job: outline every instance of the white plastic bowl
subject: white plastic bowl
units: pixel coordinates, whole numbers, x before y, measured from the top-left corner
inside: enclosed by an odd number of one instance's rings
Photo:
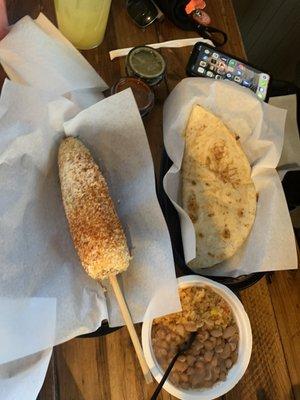
[[[239,339],[238,358],[236,362],[229,371],[227,377],[226,381],[219,381],[212,388],[194,389],[187,390],[178,388],[167,380],[164,385],[164,389],[172,395],[183,400],[212,400],[223,395],[232,389],[244,375],[250,360],[252,348],[252,334],[249,319],[242,304],[233,292],[223,285],[206,278],[193,275],[178,278],[178,287],[183,288],[190,286],[207,286],[211,288],[225,299],[231,307],[234,316],[239,329]],[[155,379],[159,382],[163,375],[163,371],[156,360],[152,349],[151,336],[152,320],[144,320],[142,328],[142,343],[145,356],[148,365]],[[149,306],[151,308],[151,301]]]

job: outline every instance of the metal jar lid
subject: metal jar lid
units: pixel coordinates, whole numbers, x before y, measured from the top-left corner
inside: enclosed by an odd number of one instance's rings
[[[158,51],[148,46],[139,46],[132,49],[128,54],[126,60],[126,70],[128,75],[137,77],[143,80],[150,85],[155,85],[160,82],[163,78],[165,73],[166,68],[166,64],[164,59]]]

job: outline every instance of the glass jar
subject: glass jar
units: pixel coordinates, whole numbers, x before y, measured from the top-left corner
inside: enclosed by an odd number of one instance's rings
[[[78,49],[84,50],[96,47],[102,43],[106,28],[111,2],[111,0],[54,0],[58,25],[59,29],[68,40]]]
[[[119,79],[111,89],[111,94],[115,94],[128,88],[131,88],[141,115],[143,117],[148,114],[153,107],[154,103],[154,94],[150,87],[144,82],[140,79],[132,77],[127,77]]]
[[[128,76],[131,76],[139,78],[146,82],[150,86],[158,84],[164,77],[166,68],[166,64],[164,59],[158,51],[148,46],[139,46],[132,49],[128,54],[126,60],[126,69]]]

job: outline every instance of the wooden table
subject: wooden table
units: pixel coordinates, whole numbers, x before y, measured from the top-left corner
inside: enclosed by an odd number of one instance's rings
[[[300,399],[300,271],[276,272],[269,279],[265,278],[249,289],[242,292],[240,296],[250,319],[253,331],[253,352],[249,367],[244,377],[234,389],[221,399],[226,400],[249,400],[260,399],[277,400]],[[156,384],[147,386],[144,381],[126,329],[122,329],[105,337],[85,339],[74,339],[55,348],[44,384],[38,400],[148,400]],[[108,50],[186,37],[195,37],[195,33],[185,32],[178,29],[168,21],[152,25],[143,31],[134,25],[126,14],[125,0],[113,0],[104,43],[99,48],[82,53],[110,86],[121,76],[125,76],[124,59],[109,61]],[[162,53],[167,61],[167,79],[155,89],[156,101],[155,108],[144,121],[154,161],[156,171],[158,173],[162,148],[162,109],[164,101],[170,91],[185,75],[185,67],[191,48],[163,49]],[[209,0],[207,9],[212,18],[213,25],[227,32],[229,40],[224,50],[240,57],[246,57],[232,5],[230,0]],[[55,23],[55,18],[52,0],[7,0],[10,23],[14,22],[26,14],[36,16],[40,10]],[[164,391],[159,399],[175,399]],[[0,71],[1,84],[5,76],[4,72]]]

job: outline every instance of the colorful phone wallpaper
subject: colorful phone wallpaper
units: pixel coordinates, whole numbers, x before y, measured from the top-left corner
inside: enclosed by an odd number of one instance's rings
[[[204,46],[198,46],[199,52],[196,63],[194,66],[194,71],[198,75],[216,79],[230,80],[250,89],[262,100],[265,100],[267,94],[268,84],[270,79],[269,75],[249,66],[226,55]]]

